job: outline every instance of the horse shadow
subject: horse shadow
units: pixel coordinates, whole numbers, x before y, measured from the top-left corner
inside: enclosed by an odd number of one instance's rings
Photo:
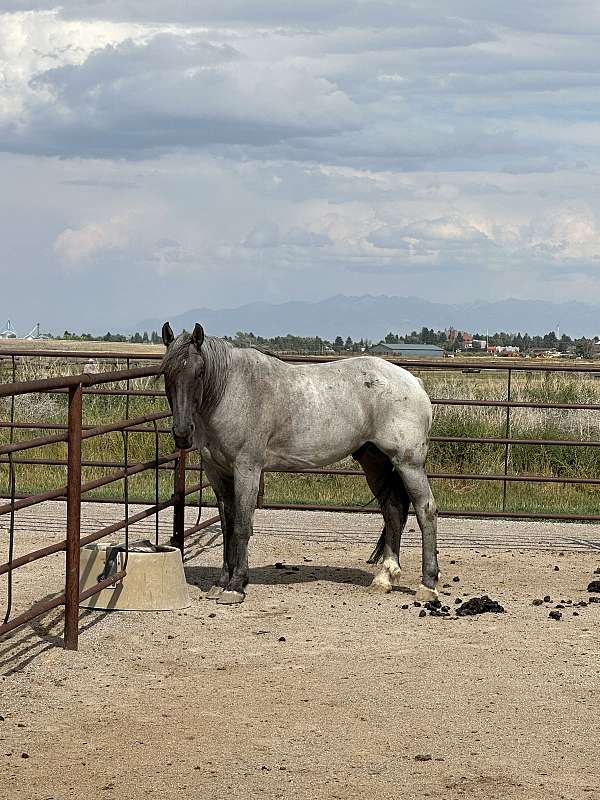
[[[325,581],[342,584],[351,584],[364,587],[369,586],[373,579],[373,574],[364,569],[356,568],[338,567],[330,565],[315,564],[311,561],[300,564],[288,564],[281,562],[271,565],[249,568],[249,584],[267,585],[271,586],[297,584]],[[215,526],[214,530],[210,527],[211,538],[192,541],[187,545],[184,557],[184,570],[187,582],[198,587],[203,591],[208,591],[217,581],[220,575],[220,567],[201,565],[189,565],[190,561],[200,556],[207,551],[222,548],[222,537],[220,527]]]
[[[250,584],[272,586],[313,583],[322,581],[340,584],[349,584],[365,588],[370,585],[373,579],[373,573],[361,568],[339,567],[309,563],[310,564],[291,565],[283,564],[282,566],[268,565],[250,568],[249,572]],[[209,566],[195,565],[184,567],[187,582],[198,587],[203,591],[208,591],[213,584],[217,582],[221,569]],[[414,594],[414,591],[406,587],[398,587],[399,590]]]

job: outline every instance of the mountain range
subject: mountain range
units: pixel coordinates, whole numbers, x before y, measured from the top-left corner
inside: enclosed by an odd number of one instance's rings
[[[499,331],[543,334],[558,328],[572,337],[600,335],[600,306],[576,302],[557,303],[540,300],[524,300],[512,298],[493,302],[482,301],[454,304],[432,302],[421,298],[378,295],[349,296],[337,295],[316,302],[296,301],[275,304],[259,301],[237,307],[216,310],[205,308],[193,309],[171,317],[170,321],[175,332],[184,329],[191,330],[198,320],[209,335],[233,335],[238,331],[249,331],[265,337],[289,334],[320,337],[331,340],[338,336],[378,341],[389,332],[404,334],[425,327],[443,330],[451,326],[459,330],[482,333]],[[160,330],[165,319],[146,319],[137,323],[133,330],[142,331]]]

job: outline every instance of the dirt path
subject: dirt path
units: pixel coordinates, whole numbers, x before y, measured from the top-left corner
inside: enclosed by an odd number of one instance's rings
[[[80,650],[71,654],[58,647],[62,630],[58,611],[0,643],[0,796],[20,800],[78,798],[353,798],[367,794],[387,798],[575,799],[600,800],[600,770],[597,751],[600,738],[600,604],[565,609],[559,623],[547,616],[561,598],[574,603],[590,597],[584,589],[600,562],[597,530],[589,526],[539,526],[442,520],[440,537],[445,603],[486,592],[506,606],[507,614],[451,619],[421,618],[408,592],[375,597],[364,591],[373,571],[364,564],[379,524],[373,517],[261,513],[251,551],[252,584],[242,607],[222,607],[203,599],[221,556],[214,530],[191,544],[186,569],[192,603],[185,611],[161,614],[82,612]],[[40,599],[53,580],[59,585],[61,557],[38,562],[16,586],[19,598]],[[402,562],[408,588],[417,584],[420,552],[409,532]],[[41,541],[51,527],[49,519],[45,534],[33,524],[20,534],[24,552]],[[106,519],[108,509],[88,509],[90,526],[96,513]],[[551,603],[533,607],[533,598],[551,595]]]

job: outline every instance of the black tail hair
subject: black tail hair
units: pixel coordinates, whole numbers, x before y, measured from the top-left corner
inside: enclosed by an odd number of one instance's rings
[[[392,470],[384,484],[380,489],[375,497],[381,507],[390,500],[393,493],[400,502],[402,510],[402,516],[400,522],[400,537],[406,524],[410,503],[410,499],[401,476],[396,470]],[[386,535],[386,527],[385,524],[375,547],[372,552],[367,561],[368,564],[376,564],[383,561]]]
[[[386,529],[385,524],[375,547],[372,552],[367,561],[368,564],[377,564],[383,560],[384,549],[385,545]]]

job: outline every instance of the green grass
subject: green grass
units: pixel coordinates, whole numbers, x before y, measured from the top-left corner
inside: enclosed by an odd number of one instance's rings
[[[265,502],[317,503],[328,505],[364,505],[373,499],[362,477],[270,474],[265,477]],[[600,473],[600,448],[563,446],[553,447],[521,445],[509,447],[508,473],[555,477],[598,477]],[[598,513],[598,487],[562,484],[508,483],[505,510],[584,515]],[[600,440],[600,411],[513,409],[510,414],[510,435],[521,438],[548,439]],[[529,373],[513,373],[511,396],[514,400],[557,403],[568,402],[600,404],[600,381],[586,375]],[[504,469],[506,446],[432,442],[427,464],[429,472],[501,474]],[[506,432],[506,409],[434,405],[433,435],[476,437],[504,436]],[[499,371],[465,375],[448,371],[430,372],[419,372],[432,397],[483,399],[506,399],[506,375]],[[503,487],[501,482],[460,480],[433,480],[432,485],[440,508],[469,510],[503,510]],[[84,424],[98,425],[168,409],[164,398],[130,398],[128,409],[124,398],[88,395],[84,396]],[[15,420],[66,424],[68,400],[64,394],[23,396],[15,399]],[[17,492],[37,493],[66,483],[66,467],[16,465]],[[83,441],[82,459],[96,461],[123,461],[125,440],[119,432]],[[152,460],[155,454],[155,434],[131,432],[128,436],[129,463]],[[155,489],[153,472],[129,478],[129,497],[153,500]],[[66,444],[56,444],[14,455],[18,457],[66,458]],[[31,361],[20,366],[19,380],[48,375],[49,369]],[[172,472],[160,470],[159,499],[168,499],[172,490]],[[89,494],[95,497],[123,497],[122,480]],[[114,468],[83,468],[84,482],[114,472]],[[164,455],[174,450],[170,434],[158,435],[159,454]],[[14,441],[53,433],[49,430],[29,431],[15,430]],[[158,388],[163,384],[150,378],[132,383],[132,388]],[[8,470],[6,464],[0,464],[0,487],[5,494],[8,490]],[[10,418],[10,400],[1,399],[0,419]],[[9,429],[0,429],[0,443],[9,442]],[[159,427],[170,428],[169,419],[158,422]],[[214,500],[209,490],[203,494],[208,503]],[[356,467],[350,458],[341,465]],[[190,473],[188,483],[196,480],[197,473]]]

